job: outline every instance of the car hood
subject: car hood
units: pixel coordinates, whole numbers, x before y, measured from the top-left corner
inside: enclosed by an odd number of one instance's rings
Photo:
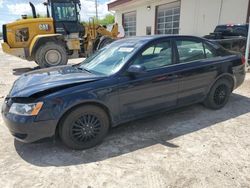
[[[57,67],[51,68],[38,70],[34,71],[24,74],[18,79],[15,82],[10,92],[8,97],[29,97],[37,93],[43,92],[49,90],[57,88],[70,87],[79,84],[95,81],[103,78],[103,76],[99,76],[77,68],[76,66],[59,66],[61,67]]]

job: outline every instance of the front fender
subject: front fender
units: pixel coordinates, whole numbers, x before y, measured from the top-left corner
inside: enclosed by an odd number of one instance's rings
[[[73,109],[77,107],[82,105],[89,104],[98,106],[106,111],[110,118],[112,124],[114,121],[114,116],[113,118],[112,108],[108,104],[101,100],[97,98],[96,98],[95,94],[87,93],[86,94],[82,94],[81,97],[77,97],[79,96],[78,94],[71,96],[62,97],[58,97],[51,99],[45,100],[44,106],[37,117],[36,121],[52,120],[56,120],[58,121],[62,119],[62,117]]]
[[[38,35],[33,38],[30,44],[29,49],[29,53],[30,55],[33,54],[33,53],[38,46],[38,44],[42,42],[42,41],[46,42],[45,41],[52,38],[58,38],[62,36],[61,34],[44,34],[42,35]]]

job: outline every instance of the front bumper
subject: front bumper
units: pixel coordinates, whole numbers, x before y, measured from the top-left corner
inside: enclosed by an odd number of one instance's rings
[[[2,48],[3,52],[7,53],[8,54],[13,55],[20,58],[24,59],[28,59],[26,58],[30,55],[28,55],[28,51],[24,48],[10,48],[10,46],[5,42],[3,43],[2,44]]]
[[[56,120],[40,121],[36,121],[36,117],[28,116],[22,116],[9,113],[7,107],[4,103],[2,110],[2,115],[3,119],[11,134],[18,140],[22,142],[29,143],[31,143],[42,139],[51,137],[55,135],[56,128],[57,122]]]

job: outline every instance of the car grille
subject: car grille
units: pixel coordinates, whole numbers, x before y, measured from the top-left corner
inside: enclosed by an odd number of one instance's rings
[[[7,29],[6,25],[3,25],[2,30],[3,34],[3,38],[4,42],[8,43],[7,42]]]

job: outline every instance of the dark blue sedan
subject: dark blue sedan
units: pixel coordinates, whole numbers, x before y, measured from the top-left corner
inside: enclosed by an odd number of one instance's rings
[[[151,37],[138,37],[119,40],[101,50],[80,64],[71,66],[64,66],[35,71],[22,75],[14,84],[9,94],[6,98],[2,110],[3,118],[12,135],[19,140],[28,143],[59,134],[63,142],[69,147],[75,149],[83,149],[92,147],[101,142],[110,128],[122,123],[140,118],[158,112],[196,103],[202,103],[207,107],[213,109],[219,109],[225,106],[233,90],[243,83],[245,76],[245,59],[240,55],[227,51],[218,45],[201,38],[189,36],[153,36]]]

